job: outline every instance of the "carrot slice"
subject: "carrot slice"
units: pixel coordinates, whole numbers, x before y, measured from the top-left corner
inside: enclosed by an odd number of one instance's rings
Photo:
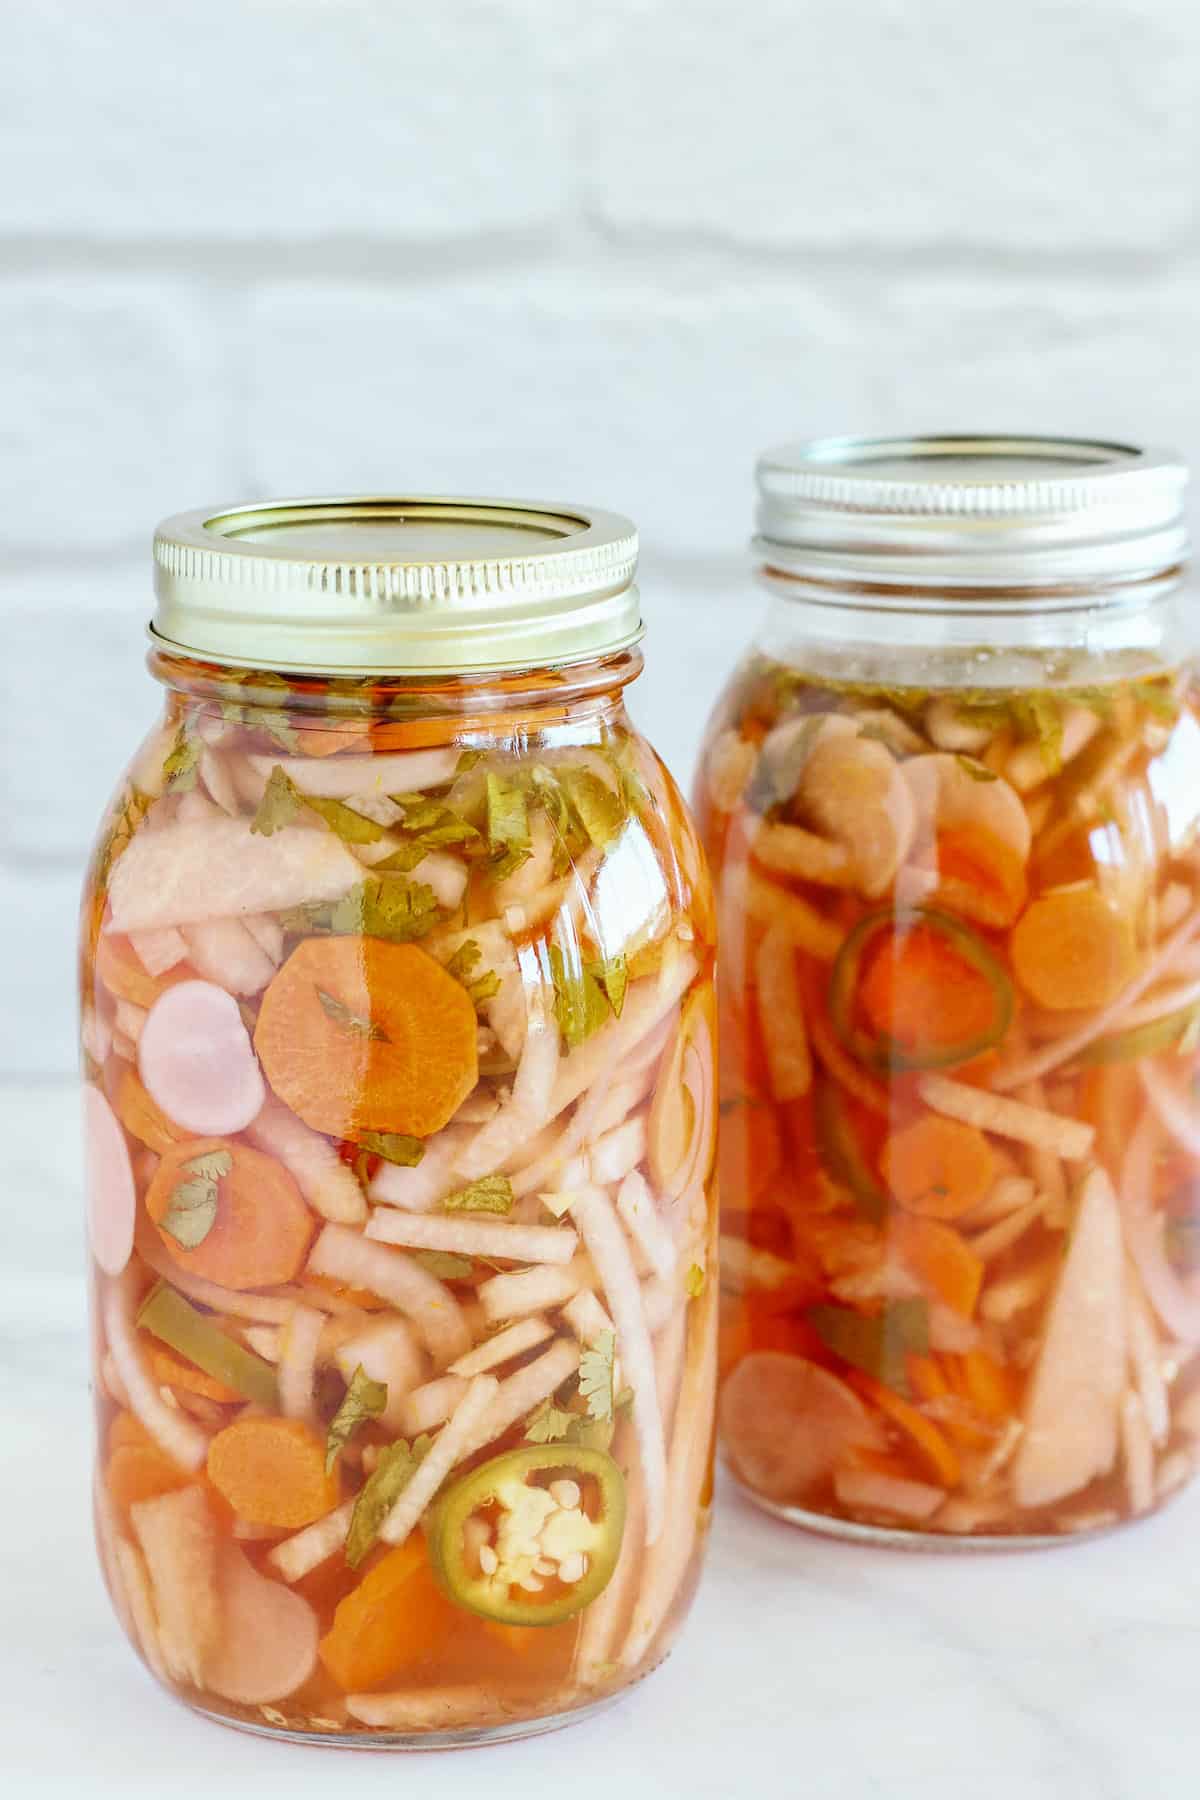
[[[274,1092],[310,1127],[348,1139],[367,1129],[427,1137],[443,1127],[477,1083],[477,1015],[466,989],[433,958],[415,946],[366,937],[344,936],[305,939],[281,968],[263,995],[254,1044]]]
[[[1129,921],[1092,885],[1082,885],[1044,895],[1030,905],[1013,930],[1010,943],[1014,971],[1023,988],[1043,1007],[1057,1011],[1107,1006],[1132,977],[1136,964],[1136,949]]]
[[[273,1158],[237,1142],[212,1137],[175,1145],[163,1155],[145,1196],[146,1211],[155,1224],[168,1255],[183,1269],[236,1291],[291,1282],[302,1267],[316,1224],[289,1172]],[[229,1173],[216,1180],[217,1202],[215,1218],[206,1235],[189,1249],[164,1226],[178,1189],[196,1181],[190,1165],[213,1154],[222,1154],[230,1159]]]
[[[844,1378],[849,1385],[871,1402],[911,1440],[913,1446],[940,1484],[948,1488],[957,1486],[961,1477],[961,1466],[956,1452],[937,1427],[925,1418],[918,1409],[873,1377],[862,1371],[850,1370]]]
[[[183,1389],[218,1403],[233,1403],[244,1404],[244,1395],[155,1344],[148,1351],[150,1365],[156,1381],[161,1384]]]
[[[932,1218],[950,1220],[960,1216],[985,1197],[995,1178],[995,1157],[985,1135],[977,1128],[927,1112],[894,1133],[885,1144],[879,1160],[880,1173],[898,1202],[911,1211]]]
[[[933,903],[991,927],[1008,927],[1018,916],[1026,900],[1026,881],[1023,861],[1010,845],[982,827],[964,826],[937,835],[936,863],[939,880]]]
[[[952,1227],[932,1218],[896,1214],[891,1223],[891,1237],[897,1252],[918,1280],[949,1307],[967,1317],[974,1314],[983,1280],[984,1263]]]
[[[186,1130],[173,1122],[151,1098],[133,1069],[127,1065],[117,1085],[113,1103],[114,1110],[127,1131],[140,1142],[158,1154],[165,1154],[189,1136]]]
[[[917,1050],[936,1052],[984,1040],[997,1021],[996,989],[981,970],[973,967],[942,932],[923,924],[900,933],[888,933],[868,959],[859,988],[859,1001],[877,1037],[900,1045],[910,1055]]]
[[[269,1416],[244,1416],[213,1437],[206,1462],[209,1479],[239,1517],[251,1523],[296,1530],[333,1510],[339,1499],[337,1479],[325,1474],[325,1445],[303,1421]]]
[[[989,1420],[1000,1422],[1012,1416],[1019,1402],[1019,1397],[1013,1377],[1007,1369],[983,1350],[973,1349],[962,1355],[961,1364],[966,1392],[978,1412]]]
[[[402,1545],[387,1553],[338,1605],[331,1628],[320,1642],[319,1653],[325,1667],[341,1688],[352,1692],[371,1688],[428,1660],[446,1635],[454,1615],[431,1574],[424,1538],[415,1533]]]
[[[187,1486],[194,1478],[189,1472],[182,1469],[153,1444],[129,1444],[120,1445],[112,1451],[107,1466],[105,1480],[113,1504],[126,1518],[131,1506]]]
[[[165,990],[183,980],[195,980],[195,970],[186,962],[178,964],[155,978],[147,972],[127,938],[118,934],[106,933],[99,938],[95,956],[95,974],[116,1000],[124,1000],[148,1010]]]

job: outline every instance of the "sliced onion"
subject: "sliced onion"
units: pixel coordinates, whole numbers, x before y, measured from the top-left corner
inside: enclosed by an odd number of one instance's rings
[[[1144,1114],[1130,1143],[1123,1165],[1120,1198],[1127,1240],[1151,1303],[1165,1326],[1178,1339],[1189,1344],[1200,1343],[1200,1297],[1189,1290],[1172,1267],[1165,1248],[1166,1216],[1152,1204],[1152,1176],[1162,1130],[1156,1114]]]

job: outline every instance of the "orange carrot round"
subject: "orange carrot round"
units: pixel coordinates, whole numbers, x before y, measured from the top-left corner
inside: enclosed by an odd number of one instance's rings
[[[477,1083],[477,1016],[467,991],[434,959],[416,946],[354,936],[305,939],[279,971],[263,995],[254,1043],[268,1080],[279,1097],[313,1129],[348,1139],[367,1129],[427,1137],[443,1127]]]
[[[126,1130],[140,1142],[162,1156],[188,1137],[187,1131],[173,1122],[151,1098],[134,1070],[126,1065],[117,1085],[113,1101],[114,1110]]]
[[[859,991],[860,1003],[875,1034],[912,1052],[942,1050],[984,1039],[996,1020],[997,1002],[994,986],[981,971],[971,966],[941,931],[921,924],[901,934],[888,934],[867,961]]]
[[[99,939],[95,955],[95,971],[97,978],[115,998],[148,1009],[165,990],[183,980],[195,979],[195,971],[187,962],[179,964],[156,977],[147,972],[126,937],[105,932]]]
[[[176,1387],[218,1403],[244,1403],[244,1395],[159,1346],[155,1345],[149,1349],[149,1360],[156,1381],[161,1385]]]
[[[251,1523],[296,1530],[332,1510],[339,1503],[336,1477],[325,1474],[325,1445],[302,1420],[252,1415],[240,1418],[217,1434],[210,1444],[207,1465],[209,1479],[238,1517]]]
[[[330,1630],[321,1641],[318,1652],[325,1667],[341,1687],[349,1691],[367,1690],[408,1670],[416,1670],[435,1651],[454,1617],[430,1570],[424,1539],[417,1533],[400,1546],[388,1552],[338,1605]]]
[[[938,884],[932,903],[989,927],[1008,927],[1019,914],[1027,898],[1024,862],[1009,845],[983,827],[963,826],[938,834],[936,849]]]
[[[887,1138],[879,1160],[880,1173],[897,1201],[910,1211],[936,1219],[956,1219],[985,1197],[995,1178],[995,1158],[986,1136],[977,1128],[928,1111]]]
[[[1043,1007],[1054,1010],[1101,1007],[1111,1002],[1130,979],[1136,966],[1136,950],[1130,923],[1090,884],[1048,893],[1030,905],[1011,933],[1011,953],[1014,970],[1023,988]]]
[[[974,1315],[985,1270],[982,1260],[952,1226],[933,1218],[896,1214],[890,1228],[894,1247],[913,1275],[943,1303],[967,1317]]]
[[[164,1153],[145,1196],[146,1209],[171,1259],[190,1272],[227,1288],[242,1290],[288,1282],[296,1276],[304,1262],[315,1222],[290,1173],[274,1158],[236,1142],[216,1138],[189,1140]],[[189,1248],[167,1226],[177,1215],[180,1189],[194,1188],[196,1173],[193,1164],[217,1153],[229,1158],[230,1172],[216,1179],[216,1212],[206,1236]]]

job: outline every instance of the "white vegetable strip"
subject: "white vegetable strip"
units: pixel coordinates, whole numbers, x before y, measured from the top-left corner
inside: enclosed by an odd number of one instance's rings
[[[589,1154],[589,1171],[591,1182],[604,1187],[621,1181],[644,1159],[646,1152],[646,1124],[644,1116],[639,1114],[597,1140],[593,1145]]]
[[[246,1325],[241,1332],[241,1336],[246,1345],[265,1360],[276,1364],[279,1360],[283,1327],[271,1325]]]
[[[199,772],[204,785],[212,799],[221,810],[232,817],[240,812],[238,795],[228,763],[225,758],[217,754],[209,747],[200,754]]]
[[[1194,1104],[1180,1094],[1178,1087],[1149,1060],[1140,1059],[1136,1068],[1142,1087],[1156,1115],[1167,1132],[1192,1156],[1200,1156],[1200,1117]],[[118,1024],[120,1024],[120,1006],[118,1006]]]
[[[604,1332],[611,1331],[615,1334],[615,1327],[605,1308],[592,1291],[585,1289],[574,1296],[562,1309],[562,1317],[582,1344],[589,1347],[595,1344]]]
[[[363,756],[340,755],[326,758],[283,758],[252,754],[247,760],[265,783],[277,765],[301,792],[345,801],[358,796],[375,796],[420,791],[452,780],[460,755],[456,747]]]
[[[581,1289],[591,1285],[594,1275],[590,1258],[578,1255],[565,1269],[548,1265],[496,1275],[479,1286],[477,1297],[483,1308],[485,1319],[492,1324],[498,1324],[562,1305]]]
[[[676,1264],[676,1245],[660,1215],[653,1196],[642,1174],[636,1168],[626,1176],[619,1189],[616,1202],[618,1212],[629,1234],[642,1253],[653,1272],[663,1280],[669,1279]]]
[[[367,1216],[367,1203],[357,1179],[325,1137],[311,1130],[275,1097],[270,1095],[246,1133],[252,1143],[277,1158],[292,1175],[308,1203],[326,1221],[348,1225],[362,1222]]]
[[[326,1322],[325,1314],[298,1303],[281,1331],[279,1343],[278,1377],[280,1408],[284,1416],[310,1421],[315,1420],[315,1386],[318,1348]]]
[[[554,1335],[554,1328],[545,1318],[535,1314],[500,1331],[477,1346],[450,1366],[449,1374],[467,1377],[486,1372],[538,1345]]]
[[[334,1353],[334,1361],[349,1384],[360,1364],[370,1379],[387,1383],[387,1401],[380,1418],[385,1427],[398,1434],[402,1429],[402,1407],[405,1396],[423,1381],[426,1369],[426,1359],[407,1320],[389,1316],[343,1340]]]
[[[191,965],[203,976],[237,995],[253,995],[265,988],[275,974],[275,965],[250,932],[236,918],[212,918],[185,926],[183,932]]]
[[[268,1554],[267,1559],[289,1583],[298,1581],[334,1554],[346,1541],[357,1497],[351,1497],[331,1512],[277,1545]]]
[[[812,1060],[802,1004],[794,943],[779,926],[772,926],[764,933],[755,958],[757,1004],[771,1091],[777,1101],[791,1101],[808,1093],[812,1082]]]
[[[1128,1011],[1174,963],[1180,952],[1200,928],[1200,908],[1189,914],[1150,958],[1141,971],[1114,1001],[1093,1013],[1086,1024],[1054,1041],[1027,1059],[998,1070],[994,1077],[994,1087],[1005,1092],[1046,1074],[1070,1060],[1094,1040],[1111,1032],[1118,1023],[1123,1023]]]
[[[129,1270],[108,1285],[103,1299],[103,1323],[110,1353],[132,1409],[163,1450],[183,1467],[195,1471],[207,1460],[209,1434],[184,1414],[166,1404],[158,1386],[144,1362],[131,1315],[138,1294]]]
[[[687,1334],[688,1315],[685,1308],[678,1307],[659,1336],[655,1346],[656,1379],[659,1407],[666,1435],[671,1432],[682,1373]]]
[[[218,1649],[221,1621],[216,1585],[217,1534],[203,1487],[194,1484],[135,1503],[130,1508],[130,1518],[150,1575],[160,1647],[169,1673],[176,1679],[200,1685],[204,1680],[208,1658]]]
[[[525,1039],[509,1103],[490,1121],[482,1127],[457,1156],[457,1170],[469,1181],[491,1173],[545,1122],[559,1064],[559,1033],[533,952],[523,948],[519,954],[528,994],[528,1021]],[[527,965],[533,963],[532,975]]]
[[[403,1398],[400,1407],[401,1430],[405,1436],[412,1437],[435,1430],[450,1417],[466,1391],[467,1381],[457,1375],[447,1374],[414,1389]]]
[[[484,1374],[473,1377],[455,1411],[414,1473],[380,1528],[380,1540],[396,1546],[405,1541],[451,1470],[477,1443],[479,1430],[499,1391],[499,1385],[493,1376]]]
[[[835,1471],[834,1486],[837,1497],[845,1506],[874,1511],[879,1510],[915,1520],[929,1519],[947,1497],[946,1490],[929,1484],[864,1469],[843,1468]]]
[[[268,837],[252,833],[249,820],[220,817],[175,823],[135,837],[115,864],[109,891],[113,930],[123,931],[190,924],[205,919],[273,911],[303,903],[338,899],[361,879],[361,866],[332,833],[289,826]]]
[[[1027,1205],[1034,1199],[1037,1190],[1032,1178],[1016,1175],[1002,1175],[996,1180],[986,1196],[961,1219],[960,1227],[964,1229],[982,1229],[1006,1218]]]
[[[659,1332],[672,1316],[679,1298],[672,1284],[654,1277],[641,1284],[641,1306],[647,1329],[652,1337]]]
[[[579,1194],[571,1208],[606,1296],[613,1317],[626,1381],[633,1387],[632,1415],[639,1446],[646,1491],[646,1544],[653,1545],[664,1524],[667,1479],[665,1443],[658,1404],[653,1351],[643,1311],[641,1291],[628,1246],[609,1197],[602,1189],[594,1188]]]
[[[352,1286],[364,1287],[388,1300],[410,1319],[437,1364],[445,1366],[469,1349],[472,1341],[461,1309],[449,1289],[430,1272],[402,1253],[368,1241],[344,1226],[326,1224],[309,1255],[309,1273],[326,1275]]]
[[[511,1715],[498,1700],[488,1696],[479,1684],[436,1687],[425,1686],[402,1690],[348,1694],[344,1702],[351,1717],[367,1725],[412,1733],[453,1729],[464,1726],[486,1725],[511,1719]]]
[[[628,1631],[618,1659],[625,1668],[638,1666],[668,1614],[692,1555],[701,1516],[694,1498],[702,1493],[704,1471],[711,1453],[713,1399],[715,1390],[717,1334],[716,1283],[709,1280],[702,1295],[689,1307],[690,1323],[684,1372],[672,1433],[666,1513],[672,1525],[647,1552]]]
[[[477,1435],[459,1455],[460,1459],[493,1442],[550,1396],[578,1370],[580,1359],[579,1345],[565,1338],[558,1338],[540,1357],[507,1377],[501,1382],[481,1421]]]
[[[644,1538],[644,1487],[636,1463],[626,1479],[625,1549],[607,1586],[583,1613],[574,1667],[576,1679],[584,1686],[594,1685],[611,1677],[614,1647],[629,1610],[641,1561],[632,1551]]]
[[[454,1167],[455,1158],[473,1134],[453,1123],[427,1142],[424,1155],[417,1165],[409,1167],[384,1162],[370,1184],[369,1195],[372,1202],[401,1208],[414,1212],[425,1212],[447,1195],[463,1185]]]
[[[268,914],[249,914],[240,921],[276,967],[283,962],[284,934],[282,926],[277,919]]]
[[[1095,1135],[1093,1126],[937,1075],[925,1075],[920,1082],[921,1097],[933,1110],[984,1130],[1054,1152],[1070,1161],[1083,1160],[1091,1151]]]
[[[135,953],[145,969],[153,977],[157,977],[176,965],[186,957],[188,947],[182,934],[174,927],[129,933],[129,940]]]
[[[1036,1194],[1034,1199],[968,1240],[972,1251],[985,1262],[993,1260],[1015,1244],[1042,1215],[1045,1209],[1044,1197]]]
[[[578,1247],[578,1237],[571,1228],[515,1224],[503,1219],[469,1214],[413,1215],[389,1209],[374,1212],[366,1229],[366,1237],[387,1243],[413,1248],[440,1250],[472,1257],[499,1258],[530,1263],[569,1264]]]

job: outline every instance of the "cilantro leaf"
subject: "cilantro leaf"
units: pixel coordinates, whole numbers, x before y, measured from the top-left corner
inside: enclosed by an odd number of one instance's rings
[[[188,737],[185,725],[180,724],[172,749],[163,761],[163,773],[166,778],[166,791],[171,793],[188,791],[195,788],[203,744],[199,739]]]
[[[345,1547],[345,1556],[351,1567],[357,1568],[372,1548],[384,1521],[431,1446],[433,1439],[426,1434],[409,1443],[400,1438],[382,1451],[377,1466],[359,1492],[352,1515]]]
[[[563,1441],[567,1438],[578,1416],[567,1410],[554,1406],[551,1400],[547,1398],[529,1416],[526,1422],[525,1438],[529,1443],[541,1444]]]
[[[232,1171],[232,1157],[228,1151],[214,1151],[201,1154],[183,1163],[180,1170],[190,1178],[178,1183],[172,1192],[159,1226],[185,1249],[194,1249],[204,1242],[216,1221],[219,1195],[218,1182]]]
[[[474,1265],[471,1258],[453,1253],[439,1250],[423,1249],[408,1252],[412,1257],[438,1279],[445,1281],[466,1280],[472,1275]]]
[[[502,879],[513,872],[527,860],[532,850],[525,793],[520,783],[489,771],[486,777],[486,830],[489,849],[494,859],[492,872],[495,879]]]
[[[572,807],[591,843],[603,851],[612,845],[625,823],[626,809],[619,794],[591,770],[580,767],[565,767],[561,773],[560,780]]]
[[[511,1211],[515,1197],[509,1178],[504,1175],[494,1174],[482,1178],[455,1192],[444,1197],[440,1204],[444,1210],[453,1211],[457,1210],[506,1214]]]
[[[326,1444],[325,1465],[326,1473],[331,1474],[341,1450],[358,1428],[371,1419],[378,1417],[386,1407],[388,1395],[388,1384],[369,1378],[360,1363],[356,1368],[339,1407],[329,1425]]]
[[[356,1134],[356,1141],[361,1149],[399,1166],[414,1167],[419,1164],[425,1154],[425,1144],[421,1139],[404,1134],[364,1130]]]
[[[991,783],[998,779],[997,775],[984,764],[968,756],[960,754],[956,758],[957,763],[970,778],[979,783]]]
[[[323,1010],[331,1020],[345,1030],[368,1039],[387,1042],[387,1034],[370,1019],[355,1013],[339,999],[318,986],[316,992]]]
[[[594,1344],[582,1353],[579,1368],[579,1394],[586,1401],[589,1418],[601,1422],[611,1422],[614,1414],[614,1382],[615,1336],[610,1329],[599,1334]]]
[[[301,796],[281,766],[275,765],[250,827],[252,833],[269,837],[282,828],[293,823],[301,807]]]
[[[623,1004],[628,972],[623,957],[601,964],[569,964],[560,945],[551,945],[549,949],[550,972],[554,990],[554,1014],[565,1041],[571,1049],[577,1047],[595,1032]]]
[[[475,939],[468,939],[459,946],[444,966],[447,972],[464,987],[478,1010],[487,1001],[498,993],[501,985],[499,974],[493,969],[489,968],[476,977],[473,973],[482,956],[481,947]]]

